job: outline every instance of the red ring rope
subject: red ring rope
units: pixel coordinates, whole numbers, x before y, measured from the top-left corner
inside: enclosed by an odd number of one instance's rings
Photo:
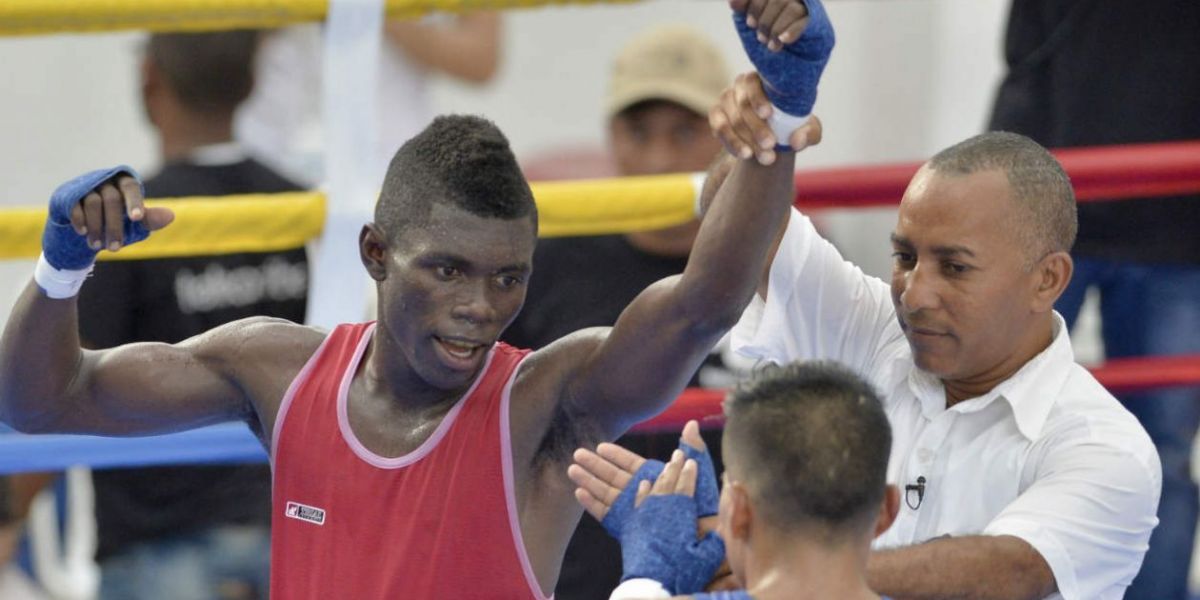
[[[1099,382],[1113,393],[1128,393],[1175,386],[1200,385],[1200,354],[1174,356],[1113,359],[1100,366],[1089,369]],[[715,427],[723,423],[721,403],[725,395],[724,389],[689,388],[683,392],[673,405],[659,415],[636,426],[635,431],[644,433],[659,432],[679,432],[687,421],[695,419],[701,422],[702,427]]]
[[[1082,202],[1200,192],[1200,140],[1183,142],[1062,149],[1053,151],[1071,178],[1078,200]],[[795,179],[796,205],[804,209],[890,206],[898,204],[909,182],[921,163],[912,163],[799,171]]]

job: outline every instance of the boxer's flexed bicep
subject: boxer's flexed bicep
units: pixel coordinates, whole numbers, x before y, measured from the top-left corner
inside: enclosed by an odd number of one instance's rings
[[[292,357],[302,345],[291,339],[257,335],[262,329],[247,326],[248,321],[231,324],[178,344],[137,344],[99,351],[82,350],[79,337],[76,295],[86,280],[100,247],[122,247],[140,241],[172,220],[170,211],[144,207],[140,184],[130,168],[120,167],[89,172],[60,186],[50,199],[42,252],[32,281],[15,304],[0,339],[0,420],[22,431],[115,434],[144,434],[176,430],[229,419],[251,419],[256,411],[254,398],[269,396],[265,364],[295,359],[294,376],[309,354]],[[316,344],[303,348],[310,354]]]
[[[270,430],[277,406],[271,402],[282,397],[290,377],[294,376],[321,337],[302,327],[282,320],[257,317],[227,324],[177,344],[137,343],[104,350],[83,350],[75,370],[69,374],[69,383],[53,398],[23,398],[24,411],[13,423],[26,431],[121,435],[163,433],[232,420],[246,421],[256,430]]]

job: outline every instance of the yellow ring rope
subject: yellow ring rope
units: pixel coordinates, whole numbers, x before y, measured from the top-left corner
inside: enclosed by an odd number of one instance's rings
[[[272,251],[299,247],[321,234],[325,216],[325,195],[316,191],[295,193],[234,196],[218,198],[186,198],[148,202],[152,205],[171,207],[176,213],[176,221],[147,240],[117,253],[100,252],[101,260],[141,259]],[[677,225],[693,218],[695,193],[691,174],[567,182],[548,182],[532,184],[539,211],[540,235],[546,237],[613,234]],[[0,259],[36,258],[41,251],[41,233],[46,217],[45,207],[0,209]]]
[[[196,31],[278,27],[290,24],[324,20],[329,0],[1,0],[0,5],[0,36],[125,30],[168,31]],[[639,0],[385,0],[387,15],[395,17],[415,17],[432,11],[463,12],[478,10],[520,8],[556,4],[630,3]]]

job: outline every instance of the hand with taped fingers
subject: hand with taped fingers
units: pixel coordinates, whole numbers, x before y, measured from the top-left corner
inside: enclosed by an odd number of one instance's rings
[[[575,494],[577,500],[614,538],[618,538],[634,507],[636,492],[640,481],[655,481],[665,466],[661,461],[649,460],[615,444],[601,443],[595,451],[583,448],[577,449],[573,455],[574,463],[568,467],[568,476],[577,487]]]
[[[144,206],[141,182],[132,168],[122,165],[88,172],[64,183],[51,194],[46,222],[42,236],[42,253],[35,268],[34,280],[47,298],[58,300],[73,298],[91,272],[98,252],[106,247],[113,251],[147,238],[152,231],[163,228],[173,220],[174,214],[167,208],[148,208]]]
[[[603,443],[594,451],[581,448],[574,453],[575,463],[568,468],[568,475],[577,486],[576,498],[621,543],[624,566],[623,580],[645,577],[658,581],[675,593],[693,593],[715,584],[717,589],[733,589],[731,573],[724,559],[724,543],[714,531],[716,517],[702,517],[706,510],[702,504],[716,504],[718,492],[715,475],[696,421],[690,421],[685,425],[678,448],[667,464],[647,459],[615,444]],[[701,500],[703,494],[712,494],[711,500]]]
[[[114,252],[126,245],[125,226],[126,220],[143,224],[148,231],[155,231],[167,226],[174,220],[174,214],[170,209],[162,207],[145,207],[141,186],[135,178],[127,174],[119,174],[96,187],[80,200],[71,210],[70,221],[77,234],[86,236],[89,247],[94,250],[106,249]]]
[[[714,533],[698,537],[696,506],[692,496],[695,490],[698,467],[697,461],[686,457],[684,451],[676,450],[652,485],[648,480],[639,480],[634,509],[620,536],[623,568],[622,581],[645,578],[659,582],[672,594],[689,594],[701,591],[710,582],[724,560],[725,548],[722,539]]]
[[[686,458],[682,450],[675,450],[671,458],[653,484],[648,480],[639,481],[635,502],[635,508],[640,507],[649,496],[680,495],[690,498],[694,495],[696,484],[698,466],[696,460]]]
[[[738,75],[733,85],[723,92],[718,103],[709,113],[709,121],[713,134],[719,139],[730,154],[743,160],[754,158],[764,166],[774,164],[778,145],[784,142],[794,153],[820,143],[823,133],[821,120],[813,115],[799,128],[793,131],[787,140],[779,140],[768,122],[775,108],[767,98],[761,78],[754,71]]]
[[[601,443],[595,451],[584,448],[577,449],[573,455],[574,463],[568,467],[568,476],[577,487],[575,494],[577,501],[615,537],[619,538],[624,525],[632,511],[654,488],[667,466],[657,460],[649,460],[616,444]],[[677,453],[696,465],[694,473],[690,467],[686,476],[688,496],[694,497],[697,505],[696,514],[705,520],[716,511],[719,493],[716,481],[716,475],[696,421],[689,421],[684,428]],[[670,481],[678,481],[680,474]]]
[[[758,41],[766,46],[772,52],[779,52],[786,45],[798,40],[808,23],[809,12],[805,3],[800,0],[729,0],[730,7],[736,12],[744,13],[747,26],[756,29]]]

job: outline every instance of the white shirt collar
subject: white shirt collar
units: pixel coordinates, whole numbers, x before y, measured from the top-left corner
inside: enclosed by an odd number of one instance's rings
[[[203,166],[223,166],[235,164],[246,160],[249,156],[245,149],[235,141],[213,144],[197,147],[188,154],[187,162],[194,165]]]
[[[1040,436],[1055,399],[1065,384],[1070,371],[1066,366],[1075,362],[1065,320],[1055,311],[1053,315],[1054,338],[1049,346],[1022,366],[1018,371],[984,395],[960,402],[949,409],[964,414],[982,410],[997,398],[1003,399],[1011,407],[1018,430],[1030,441],[1036,441]],[[909,385],[921,404],[922,415],[931,420],[946,410],[944,385],[936,376],[913,367],[909,375]]]

